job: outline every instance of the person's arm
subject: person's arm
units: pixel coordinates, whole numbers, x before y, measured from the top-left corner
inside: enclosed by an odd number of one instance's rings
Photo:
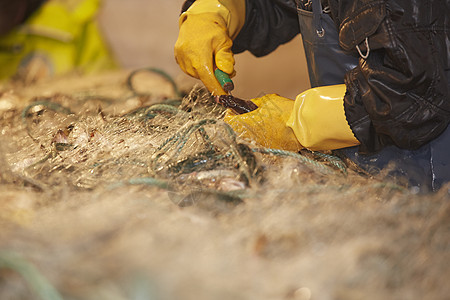
[[[187,74],[202,81],[209,91],[217,95],[226,94],[214,74],[216,68],[230,75],[234,75],[234,57],[231,50],[232,44],[232,39],[238,34],[244,23],[245,19],[245,0],[196,0],[187,10],[180,15],[179,22],[179,34],[174,48],[175,58],[181,69]]]
[[[193,1],[189,0],[184,3],[179,21],[180,27],[178,38],[175,47],[175,58],[181,69],[187,74],[202,81],[209,91],[217,95],[226,94],[214,76],[214,71],[216,67],[229,75],[234,76],[234,54],[247,50],[258,56],[266,55],[272,51],[281,44],[287,42],[299,33],[299,28],[294,0],[254,0],[250,1],[242,0],[199,0]]]
[[[210,91],[222,94],[212,73],[213,63],[222,70],[230,74],[234,63],[232,53],[247,50],[258,56],[267,55],[281,44],[287,42],[300,31],[294,1],[255,0],[246,1],[245,14],[231,13],[221,6],[221,0],[197,0],[190,7],[187,1],[184,9],[188,8],[180,17],[180,33],[175,49],[177,61],[185,72],[202,80]],[[258,108],[254,111],[239,115],[235,115],[231,112],[224,118],[240,136],[250,138],[267,147],[289,150],[299,150],[304,147],[313,150],[329,150],[358,144],[345,119],[343,107],[344,85],[307,90],[298,96],[296,101],[273,94],[269,94],[254,100]],[[228,22],[234,18],[245,21],[238,31]],[[228,50],[234,37],[232,52]],[[229,66],[232,68],[223,70]]]
[[[277,149],[295,151],[305,148],[314,151],[331,150],[359,145],[359,141],[354,136],[346,120],[344,113],[343,100],[346,89],[344,84],[308,89],[298,95],[295,101],[275,94],[268,94],[252,100],[259,107],[251,112],[237,115],[230,110],[223,120],[230,125],[240,137],[250,139],[262,146]]]
[[[263,56],[272,52],[280,45],[288,42],[297,35],[300,31],[296,5],[294,0],[246,0],[246,12],[245,23],[238,36],[234,39],[232,49],[233,53],[239,53],[247,50],[257,57]]]
[[[369,0],[363,1],[346,1],[330,0],[333,18],[338,22],[340,43],[344,50],[358,53],[357,46],[362,56],[357,67],[346,74],[345,80],[347,91],[344,99],[346,117],[353,132],[361,143],[360,151],[369,153],[380,150],[386,145],[395,145],[401,148],[416,149],[440,135],[447,128],[450,119],[449,66],[448,40],[450,40],[450,23],[448,1],[443,0],[423,1],[396,0],[380,1]]]

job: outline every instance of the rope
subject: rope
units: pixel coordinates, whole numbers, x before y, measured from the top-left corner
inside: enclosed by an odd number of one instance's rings
[[[245,159],[243,158],[236,141],[236,137],[235,133],[229,125],[223,122],[220,122],[215,119],[203,119],[187,125],[183,127],[173,135],[164,141],[156,150],[151,159],[151,170],[154,175],[161,169],[158,162],[161,156],[167,153],[170,147],[174,146],[173,148],[175,153],[166,161],[175,160],[187,143],[190,137],[197,131],[199,131],[201,135],[209,141],[209,137],[204,136],[206,133],[203,126],[214,124],[218,125],[224,128],[230,139],[230,143],[229,148],[232,155],[236,160],[239,167],[239,171],[244,175],[246,179],[250,182],[252,178],[248,165]],[[209,148],[213,148],[212,144],[208,144]]]
[[[22,258],[18,255],[13,253],[4,252],[0,252],[0,269],[9,269],[15,271],[20,274],[31,287],[36,294],[43,300],[63,300],[62,296],[59,293],[50,283],[33,265]]]
[[[60,104],[51,101],[50,102],[51,98],[42,98],[43,100],[33,102],[33,103],[24,108],[21,115],[22,119],[26,119],[28,112],[33,107],[41,105],[48,109],[52,110],[56,112],[67,114],[73,114],[73,112],[68,108]]]
[[[168,151],[168,148],[177,143],[176,149],[177,149],[176,153],[179,153],[186,143],[192,133],[198,128],[207,124],[214,124],[218,121],[214,119],[203,119],[194,123],[188,124],[188,123],[174,134],[163,142],[156,150],[152,157],[151,162],[152,170],[154,174],[159,166],[157,162],[158,162],[159,158]]]
[[[342,160],[342,159],[336,156],[319,152],[312,152],[313,155],[320,157],[326,160],[340,170],[343,174],[347,175],[348,174],[346,165]]]
[[[138,92],[133,85],[133,77],[137,74],[141,72],[149,72],[157,74],[161,76],[169,82],[172,86],[173,90],[177,97],[181,98],[183,95],[180,91],[177,85],[171,76],[167,74],[167,73],[160,69],[149,67],[151,68],[143,68],[135,70],[131,72],[127,79],[127,86],[135,95],[140,96],[151,96],[151,94],[143,93]]]
[[[251,149],[237,142],[235,133],[232,128],[218,117],[213,119],[203,119],[191,121],[197,116],[173,105],[180,105],[182,95],[173,79],[164,71],[154,68],[142,68],[131,72],[127,78],[127,86],[136,96],[150,96],[136,90],[133,81],[135,75],[141,72],[150,72],[160,75],[169,82],[178,98],[166,100],[164,102],[145,107],[141,107],[124,115],[124,117],[146,120],[153,119],[160,114],[168,119],[179,115],[185,124],[160,144],[153,153],[147,165],[147,170],[152,177],[145,177],[128,179],[111,184],[108,188],[114,188],[125,185],[149,185],[173,191],[174,187],[165,180],[157,178],[157,174],[165,168],[170,175],[203,170],[220,165],[226,165],[230,162],[238,170],[240,178],[244,178],[248,184],[254,179],[257,168],[249,158],[254,153],[270,154],[285,157],[293,157],[314,170],[324,174],[335,174],[336,170],[327,165],[323,162],[312,159],[295,152],[268,148],[257,148]],[[22,112],[22,120],[25,124],[31,108],[41,105],[58,113],[72,114],[70,109],[57,103],[51,102],[51,98],[44,98],[27,106]],[[201,144],[207,149],[202,152],[188,153],[188,158],[180,160],[178,159],[192,137],[196,135],[202,139]],[[310,152],[315,156],[325,160],[344,174],[347,174],[346,165],[339,157],[318,152]],[[226,144],[226,149],[215,144],[208,134],[207,126],[216,126],[215,130],[221,129],[225,132]],[[54,149],[42,159],[29,167],[34,167],[49,160],[57,152],[66,148],[59,149],[57,144]],[[170,153],[163,163],[160,158]],[[26,123],[27,133],[33,138]],[[104,165],[104,162],[99,162],[97,166]],[[118,159],[117,164],[125,163]],[[147,164],[140,162],[143,167]]]
[[[142,107],[139,108],[135,110],[124,115],[124,117],[136,117],[141,119],[145,118],[146,120],[151,119],[152,119],[158,115],[158,113],[166,113],[173,116],[174,115],[181,114],[184,116],[182,117],[187,116],[187,113],[183,111],[172,105],[163,103],[158,103],[150,106]]]

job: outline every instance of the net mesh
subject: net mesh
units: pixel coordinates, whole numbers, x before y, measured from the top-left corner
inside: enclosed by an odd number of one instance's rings
[[[5,84],[0,100],[0,171],[1,181],[0,206],[0,299],[30,299],[31,295],[45,299],[273,299],[311,299],[311,293],[320,299],[374,299],[423,298],[444,299],[449,293],[445,280],[449,258],[449,210],[447,189],[429,196],[418,195],[399,183],[369,176],[332,153],[291,152],[262,148],[251,141],[242,139],[222,120],[224,109],[214,103],[204,89],[196,87],[184,94],[171,77],[159,70],[144,69],[86,78],[66,77],[24,88]]]
[[[11,172],[22,176],[28,183],[32,182],[40,189],[47,189],[59,186],[87,189],[125,184],[155,184],[170,190],[201,189],[210,192],[228,192],[250,188],[262,180],[264,161],[269,162],[275,156],[292,158],[305,165],[309,171],[328,174],[337,173],[346,173],[346,166],[339,158],[324,154],[308,155],[277,150],[260,148],[239,139],[230,127],[221,120],[225,110],[213,101],[205,90],[197,88],[182,98],[174,81],[160,70],[148,69],[132,72],[127,78],[120,96],[107,96],[98,91],[80,91],[69,94],[57,93],[48,97],[41,96],[33,97],[30,103],[22,109],[20,114],[12,114],[2,122],[11,129],[7,135],[15,137],[7,147],[12,150],[6,156],[6,166],[11,166]],[[165,85],[172,85],[172,98],[152,96],[145,82],[154,82],[147,74],[142,78],[134,78],[144,73],[153,73],[165,80]],[[115,113],[119,107],[123,113]]]

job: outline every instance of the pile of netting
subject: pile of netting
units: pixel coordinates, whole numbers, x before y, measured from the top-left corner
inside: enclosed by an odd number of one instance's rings
[[[279,158],[292,158],[312,172],[324,175],[342,174],[347,176],[347,166],[339,157],[319,152],[309,152],[297,153],[259,147],[248,141],[239,140],[233,130],[222,119],[225,109],[213,101],[211,96],[203,89],[194,89],[184,97],[171,77],[158,69],[143,69],[132,72],[126,80],[123,94],[115,98],[90,91],[79,91],[75,93],[36,97],[16,115],[11,111],[1,120],[15,138],[12,145],[5,146],[13,149],[6,157],[6,165],[11,166],[10,174],[15,174],[22,180],[40,190],[46,190],[60,186],[82,189],[106,188],[111,189],[124,185],[152,185],[185,195],[201,193],[216,194],[232,201],[249,196],[248,189],[264,181],[264,164]],[[148,90],[143,72],[161,76],[173,89],[171,98],[155,97]],[[122,114],[113,113],[117,108],[127,102],[140,105]],[[186,205],[193,197],[183,198],[179,205]]]
[[[0,299],[249,299],[445,299],[449,292],[446,281],[449,272],[450,238],[448,189],[432,195],[419,195],[391,179],[369,176],[337,154],[307,151],[291,152],[264,148],[240,137],[222,120],[226,110],[214,102],[204,88],[180,88],[170,76],[160,70],[150,68],[79,79],[68,77],[26,87],[10,84],[2,87],[0,101]]]

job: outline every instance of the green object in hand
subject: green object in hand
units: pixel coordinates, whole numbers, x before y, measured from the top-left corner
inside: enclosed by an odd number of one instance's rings
[[[231,92],[234,88],[234,84],[232,80],[230,78],[228,74],[224,72],[219,69],[216,69],[214,73],[216,78],[226,93]]]

